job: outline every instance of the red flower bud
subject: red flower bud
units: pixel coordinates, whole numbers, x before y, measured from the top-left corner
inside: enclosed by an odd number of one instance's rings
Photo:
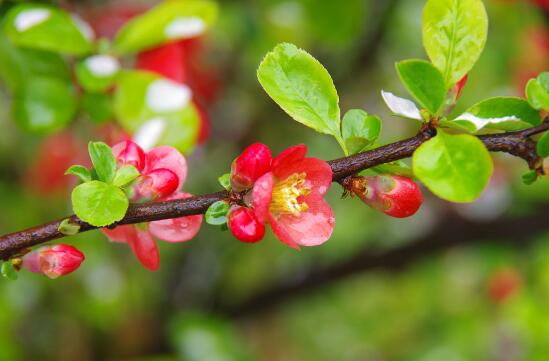
[[[136,167],[140,173],[145,167],[145,154],[141,147],[135,143],[129,140],[127,140],[117,144],[112,147],[113,154],[117,161],[121,165],[132,165]]]
[[[237,157],[233,162],[231,168],[231,185],[234,190],[239,192],[251,188],[257,179],[269,171],[271,166],[272,156],[270,149],[265,145],[261,143],[256,143],[247,147],[240,156]]]
[[[85,258],[84,254],[74,247],[64,244],[60,244],[56,245],[42,247],[34,251],[29,253],[23,257],[23,262],[22,267],[27,269],[32,272],[37,273],[41,273],[52,279],[68,274],[76,270],[84,260]]]
[[[388,215],[399,218],[409,217],[416,213],[422,203],[423,199],[421,191],[417,184],[408,177],[383,175],[384,176],[360,177],[353,178],[350,184],[351,191],[356,194],[368,205],[383,212]]]
[[[141,196],[151,198],[162,198],[172,194],[172,193],[176,191],[179,184],[179,177],[173,172],[164,168],[159,168],[153,170],[142,176],[142,177],[137,187],[137,191]]]
[[[238,206],[232,208],[229,212],[227,226],[235,237],[242,242],[249,243],[254,243],[259,241],[264,237],[265,231],[265,225],[258,221],[253,210],[254,209]]]
[[[455,102],[460,98],[462,91],[468,80],[468,76],[467,74],[461,78],[456,84],[453,89],[453,90],[455,94],[454,102]]]

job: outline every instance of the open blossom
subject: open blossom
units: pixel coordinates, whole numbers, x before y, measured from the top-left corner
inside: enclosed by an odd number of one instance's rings
[[[187,166],[185,158],[174,148],[167,146],[157,147],[146,153],[136,144],[131,141],[125,141],[113,146],[113,153],[119,165],[131,164],[137,167],[141,174],[134,183],[132,188],[134,201],[153,199],[159,201],[163,201],[190,198],[191,194],[185,193],[180,190],[184,184],[187,174]],[[159,254],[155,238],[169,242],[183,242],[191,239],[198,233],[202,220],[202,215],[195,215],[184,217],[150,222],[147,224],[119,226],[113,229],[101,229],[112,241],[117,242],[127,243],[144,267],[151,270],[156,270],[159,266]]]
[[[270,167],[258,178],[259,172],[254,171],[259,168],[257,161],[264,158],[260,156],[255,157],[248,153],[250,148],[264,153],[265,145],[253,145],[243,152],[250,163],[253,176],[247,175],[254,183],[246,197],[254,212],[255,220],[261,224],[270,224],[274,234],[284,243],[295,248],[302,246],[315,246],[326,242],[331,236],[335,223],[334,215],[330,207],[323,198],[324,194],[328,191],[332,181],[332,172],[330,166],[322,160],[305,156],[307,150],[305,145],[299,145],[288,148],[273,160]],[[253,224],[248,211],[246,217],[240,216],[246,224]],[[238,239],[240,234],[235,232],[236,225],[228,225]],[[232,167],[231,179],[239,177]],[[248,169],[245,164],[241,164],[241,169]],[[234,209],[229,214],[229,220],[231,220]],[[241,155],[235,162],[243,159]],[[260,233],[262,228],[256,227]]]
[[[32,272],[43,274],[52,279],[68,274],[76,270],[84,260],[85,258],[84,254],[74,247],[66,244],[58,244],[56,245],[42,247],[27,254],[23,258],[22,267]]]

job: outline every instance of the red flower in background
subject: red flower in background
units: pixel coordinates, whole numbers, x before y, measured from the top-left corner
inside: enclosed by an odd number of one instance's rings
[[[167,146],[157,147],[146,153],[136,144],[130,141],[126,141],[113,146],[113,153],[119,165],[132,164],[140,171],[141,175],[136,181],[133,188],[134,200],[145,200],[152,199],[162,201],[190,198],[191,194],[185,193],[180,190],[184,184],[187,174],[187,166],[185,158],[174,148]],[[127,243],[144,267],[151,270],[156,270],[159,266],[159,253],[154,237],[169,242],[182,242],[190,240],[198,233],[202,220],[202,215],[191,216],[151,222],[147,224],[119,226],[113,229],[101,229],[112,241],[117,242]]]

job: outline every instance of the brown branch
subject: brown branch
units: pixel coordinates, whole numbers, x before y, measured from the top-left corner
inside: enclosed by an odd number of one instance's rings
[[[410,157],[421,144],[435,135],[437,130],[426,126],[414,137],[351,156],[329,161],[332,168],[334,181],[339,181],[362,170],[378,165]],[[219,200],[226,199],[231,195],[227,192],[223,191],[216,193],[193,197],[188,199],[132,205],[123,219],[114,225],[132,224],[204,213],[210,205]],[[549,130],[549,122],[545,121],[541,125],[521,131],[498,134],[478,136],[490,151],[508,153],[524,159],[533,170],[539,166],[540,160],[536,153],[535,144],[529,137]],[[6,259],[29,247],[66,236],[57,230],[63,218],[56,221],[0,237],[0,259]],[[97,228],[84,222],[73,215],[68,217],[71,223],[80,224],[80,233]]]

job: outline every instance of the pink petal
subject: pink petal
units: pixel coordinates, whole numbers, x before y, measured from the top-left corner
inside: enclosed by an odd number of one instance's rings
[[[175,173],[165,168],[159,168],[153,170],[142,176],[136,188],[139,195],[145,197],[154,199],[166,197],[170,195],[176,191],[179,183],[179,179]]]
[[[268,172],[259,178],[254,185],[252,194],[253,198],[253,207],[257,220],[262,223],[265,223],[268,217],[269,206],[271,202],[272,198],[272,193],[274,181],[274,177],[272,172]]]
[[[167,146],[160,146],[153,149],[146,154],[147,160],[147,165],[144,174],[160,168],[164,168],[170,170],[178,176],[179,180],[178,189],[182,187],[185,182],[187,174],[187,164],[183,155],[173,147]]]
[[[126,165],[127,164],[135,166],[140,173],[145,167],[146,158],[144,151],[137,144],[130,140],[126,140],[116,144],[112,148],[112,152],[118,164]]]
[[[259,143],[254,143],[246,148],[232,163],[231,168],[231,184],[233,189],[239,192],[251,188],[256,180],[271,169],[272,155],[270,149],[265,144]]]
[[[114,242],[125,243],[129,243],[129,240],[136,237],[136,229],[134,225],[122,225],[117,227],[113,229],[103,228],[101,230],[110,240]]]
[[[327,193],[332,183],[332,169],[326,161],[316,158],[305,158],[294,165],[293,169],[289,168],[286,169],[292,172],[288,174],[281,173],[281,180],[293,173],[306,173],[306,182],[305,186],[310,188],[313,194],[322,195]]]
[[[195,237],[199,230],[202,222],[202,215],[195,215],[178,218],[155,221],[149,223],[149,230],[155,237],[168,242],[182,242],[190,240]],[[191,197],[192,195],[187,193],[179,192],[161,200],[166,200],[183,199]]]
[[[335,225],[335,220],[331,207],[320,197],[308,197],[308,202],[309,210],[300,214],[300,216],[286,215],[282,215],[277,219],[269,213],[269,221],[275,235],[284,243],[299,250],[299,246],[314,246],[322,244],[330,238]]]
[[[307,152],[307,148],[305,144],[300,144],[288,148],[281,153],[273,160],[272,165],[272,169],[274,173],[275,177],[280,179],[279,172],[283,172],[287,168],[292,166],[292,164],[304,158]]]
[[[145,230],[137,229],[136,236],[130,239],[129,244],[134,253],[143,266],[149,270],[154,271],[158,269],[159,265],[159,254],[156,242],[155,241],[149,232]]]

